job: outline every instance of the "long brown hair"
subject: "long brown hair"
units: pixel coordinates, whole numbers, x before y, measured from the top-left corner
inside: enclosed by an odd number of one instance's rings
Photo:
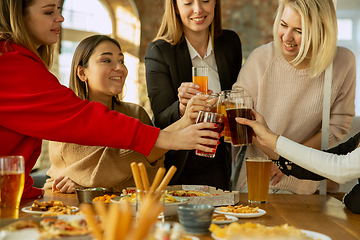
[[[54,45],[46,45],[40,46],[37,50],[30,37],[26,29],[25,24],[24,17],[27,13],[28,7],[34,3],[34,0],[0,0],[0,41],[4,40],[9,41],[26,48],[30,50],[42,60],[49,70],[51,66],[53,55]]]
[[[79,78],[77,74],[77,70],[78,66],[82,66],[83,68],[87,68],[89,60],[94,50],[101,42],[105,41],[109,41],[115,44],[121,51],[121,47],[118,41],[106,35],[93,35],[82,40],[77,47],[74,53],[71,66],[70,78],[69,82],[69,86],[75,93],[79,97],[84,100],[86,99],[86,83]],[[118,95],[115,95],[115,100],[119,102],[120,100]]]

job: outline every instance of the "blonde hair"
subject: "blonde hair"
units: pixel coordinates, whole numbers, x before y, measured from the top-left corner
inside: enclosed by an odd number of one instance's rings
[[[24,17],[27,13],[28,7],[33,4],[34,0],[0,0],[0,41],[4,40],[8,42],[14,42],[14,43],[30,50],[42,60],[48,69],[51,67],[53,57],[54,45],[46,45],[40,46],[37,50],[33,43],[26,29]]]
[[[282,53],[282,48],[278,34],[278,30],[282,15],[286,6],[292,7],[301,17],[302,27],[302,38],[299,52],[295,59],[290,62],[295,66],[307,59],[309,60],[309,75],[312,77],[317,77],[329,66],[335,57],[337,46],[337,19],[334,5],[332,0],[280,0],[280,1],[273,29],[274,42],[277,50]]]
[[[162,39],[173,45],[175,45],[181,41],[184,37],[183,23],[182,22],[179,14],[177,9],[176,0],[165,0],[164,7],[164,16],[163,14],[161,25],[157,34],[154,40]],[[222,31],[221,5],[221,0],[216,0],[216,3],[214,13],[214,18],[212,22],[209,27],[210,34],[213,42],[215,37],[219,36]]]

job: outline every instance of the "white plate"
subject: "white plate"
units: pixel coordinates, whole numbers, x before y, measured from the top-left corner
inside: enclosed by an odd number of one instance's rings
[[[320,233],[306,230],[301,230],[302,232],[306,234],[306,236],[311,238],[315,240],[333,240],[330,237]],[[211,232],[211,237],[216,240],[227,240],[224,238],[216,237],[213,232],[212,234]]]
[[[266,211],[261,209],[258,209],[258,213],[236,213],[226,212],[220,211],[221,207],[216,207],[218,208],[215,208],[214,212],[228,215],[235,216],[238,218],[252,218],[259,217],[266,214]]]
[[[197,237],[188,235],[183,236],[189,238],[192,240],[201,240]]]
[[[22,211],[28,213],[35,215],[50,214],[54,213],[55,212],[39,211],[31,211],[30,209],[31,207],[30,206],[22,208]],[[71,206],[72,210],[73,208],[72,212],[76,212],[79,211],[79,208],[74,206]]]
[[[212,221],[212,223],[220,225],[221,224],[226,224],[231,223],[239,220],[238,219],[237,217],[225,214],[225,216],[230,220],[216,221]]]

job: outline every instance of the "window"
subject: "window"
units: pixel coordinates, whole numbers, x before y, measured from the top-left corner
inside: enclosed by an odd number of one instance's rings
[[[338,18],[338,40],[350,41],[353,40],[353,20],[351,19],[342,18]]]

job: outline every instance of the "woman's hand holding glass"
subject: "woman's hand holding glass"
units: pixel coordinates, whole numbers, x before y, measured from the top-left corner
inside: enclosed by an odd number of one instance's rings
[[[207,103],[207,99],[210,97],[207,95],[194,95],[188,102],[186,108],[185,113],[182,119],[185,119],[192,123],[189,124],[193,124],[195,123],[199,113],[199,111],[210,111],[210,104]]]
[[[255,138],[256,140],[259,144],[272,150],[276,150],[276,144],[278,136],[271,131],[267,125],[267,124],[263,116],[262,116],[254,110],[252,108],[252,113],[255,118],[255,120],[251,120],[244,118],[236,118],[236,121],[241,124],[244,124],[249,126],[254,130],[255,134]]]

